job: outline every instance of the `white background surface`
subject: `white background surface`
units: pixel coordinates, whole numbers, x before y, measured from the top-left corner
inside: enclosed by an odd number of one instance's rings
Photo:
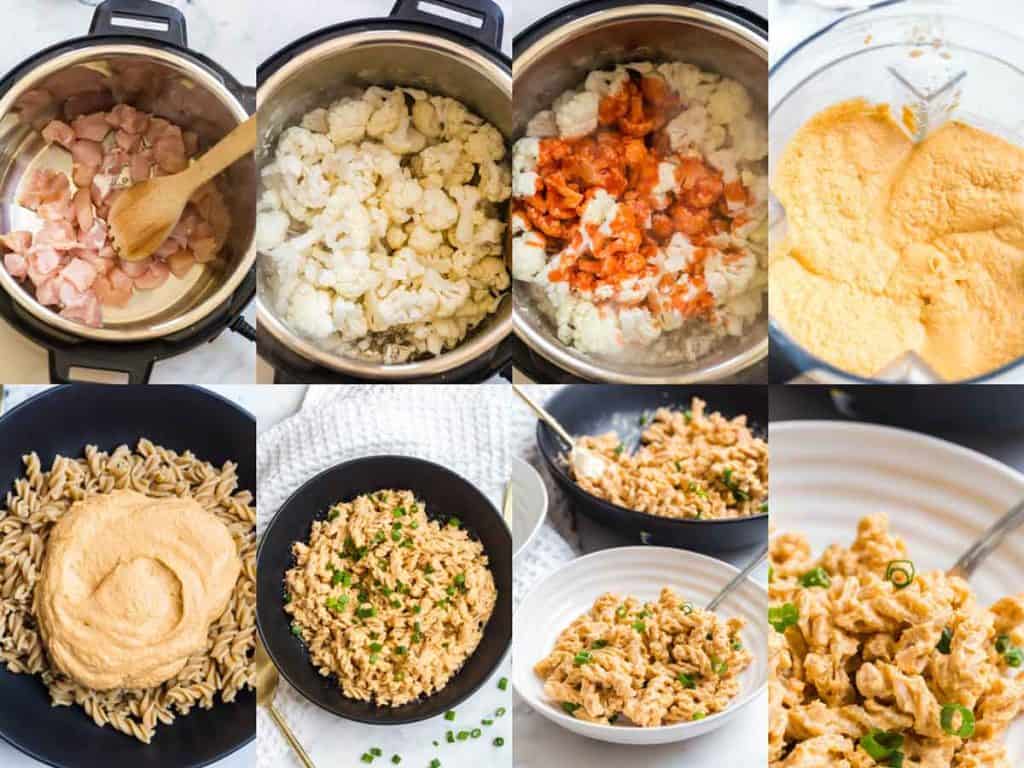
[[[0,73],[4,73],[44,48],[67,39],[86,35],[94,8],[74,0],[0,0]],[[171,0],[185,14],[190,48],[206,55],[229,71],[244,85],[255,85],[255,69],[258,59],[247,30],[239,26],[248,19],[251,0]],[[218,338],[183,355],[159,362],[154,366],[153,383],[250,383],[254,381],[255,345],[232,331],[223,331]],[[47,352],[13,330],[4,320],[0,320],[0,359],[3,363],[2,379],[8,383],[43,383],[48,381]],[[251,324],[255,321],[251,304],[244,315]]]

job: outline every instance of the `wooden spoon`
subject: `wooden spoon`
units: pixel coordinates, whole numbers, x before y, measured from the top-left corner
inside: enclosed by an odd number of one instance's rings
[[[127,261],[140,261],[150,256],[163,244],[178,221],[187,203],[196,190],[233,163],[254,149],[257,138],[256,115],[236,127],[184,171],[173,175],[152,178],[122,190],[113,203],[108,220],[113,241],[119,257]]]

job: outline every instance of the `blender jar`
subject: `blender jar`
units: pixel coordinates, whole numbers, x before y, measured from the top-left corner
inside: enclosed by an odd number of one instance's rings
[[[949,119],[957,119],[1024,147],[1024,101],[1011,95],[1024,93],[1024,40],[997,27],[956,15],[946,3],[890,0],[846,16],[813,35],[781,58],[771,71],[769,83],[770,125],[769,162],[772,169],[797,130],[811,117],[838,102],[856,98],[888,103],[896,117],[909,114],[918,141]],[[772,320],[770,329],[773,354],[781,355],[787,366],[820,383],[870,381],[839,370],[810,354]],[[879,375],[879,380],[921,383],[938,379],[913,353]],[[1024,382],[1024,357],[970,382]],[[773,195],[771,200],[770,227],[772,242],[779,242],[786,233],[785,212]]]

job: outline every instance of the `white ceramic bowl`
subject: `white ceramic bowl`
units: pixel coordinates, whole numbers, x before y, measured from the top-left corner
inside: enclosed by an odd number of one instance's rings
[[[777,422],[770,425],[771,463],[771,513],[775,532],[800,531],[807,534],[816,552],[833,542],[848,544],[854,539],[857,521],[868,513],[888,512],[893,530],[904,539],[917,570],[947,569],[973,541],[1024,495],[1024,475],[974,451],[913,432],[872,425],[822,421]],[[991,554],[970,581],[981,601],[988,604],[1005,595],[1018,593],[1024,583],[1024,531],[1016,532]],[[1024,765],[1024,723],[1019,718],[1007,733],[1011,765]]]
[[[526,549],[544,523],[548,506],[548,494],[542,478],[533,466],[518,457],[511,457],[511,518],[510,525],[513,543],[513,558],[517,556]]]
[[[682,741],[720,728],[765,689],[768,673],[767,648],[767,594],[765,588],[750,579],[732,594],[717,611],[723,617],[740,616],[748,621],[741,634],[743,644],[754,652],[753,662],[741,675],[741,693],[727,710],[698,721],[651,728],[591,723],[570,716],[544,694],[542,680],[533,673],[533,665],[549,653],[558,634],[576,618],[590,609],[597,596],[609,592],[653,602],[666,585],[695,605],[706,605],[735,575],[738,569],[710,557],[672,548],[634,546],[604,550],[573,561],[549,576],[521,601],[515,616],[513,643],[513,685],[520,696],[542,716],[575,733],[598,740],[622,744],[647,745]]]

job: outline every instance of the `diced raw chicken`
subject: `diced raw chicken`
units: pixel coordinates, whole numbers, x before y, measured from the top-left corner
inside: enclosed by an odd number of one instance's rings
[[[146,149],[132,155],[130,161],[130,171],[133,182],[139,182],[149,178],[152,161],[152,150]]]
[[[109,174],[103,173],[97,173],[93,178],[90,190],[92,199],[97,208],[107,202],[113,191],[113,185],[116,178]]]
[[[0,235],[0,245],[15,253],[25,255],[31,246],[32,240],[32,233],[27,231],[13,231],[6,234]]]
[[[79,248],[68,252],[70,257],[84,260],[94,267],[98,274],[104,274],[108,272],[113,268],[116,261],[115,257],[111,255],[106,257],[104,255],[108,249],[101,251]]]
[[[129,153],[134,152],[141,144],[142,139],[141,135],[129,133],[120,129],[116,133],[115,140],[118,147]]]
[[[159,246],[153,254],[154,258],[165,261],[180,248],[180,243],[172,235]]]
[[[67,304],[59,314],[67,319],[85,324],[92,327],[100,327],[102,320],[102,311],[98,298],[94,292],[90,291],[81,297],[77,304]]]
[[[48,247],[58,251],[64,251],[78,247],[75,229],[72,223],[67,220],[46,221],[34,236],[34,247]]]
[[[55,249],[44,246],[34,246],[28,255],[27,273],[33,284],[39,286],[50,276],[56,272],[63,262],[63,258]]]
[[[78,227],[83,232],[87,232],[93,227],[94,219],[93,206],[89,190],[86,188],[81,188],[76,193],[74,197],[74,202],[75,216]]]
[[[169,174],[177,173],[184,170],[188,164],[185,153],[185,147],[180,129],[175,126],[168,126],[153,145],[154,157],[160,169]]]
[[[145,132],[150,119],[148,114],[140,111],[127,104],[117,104],[106,117],[107,123],[113,127],[118,128],[130,134],[140,134]]]
[[[76,164],[73,167],[72,177],[76,186],[80,187],[89,188],[96,173],[96,169],[88,166]]]
[[[94,112],[89,114],[79,116],[74,119],[72,123],[72,127],[76,135],[81,139],[87,139],[92,141],[101,142],[110,131],[111,127],[106,118],[106,113],[102,112]]]
[[[107,232],[107,228],[106,223],[102,220],[97,218],[90,229],[82,234],[79,241],[82,247],[98,250],[102,248],[106,242]]]
[[[130,157],[129,153],[119,147],[115,147],[106,152],[103,158],[101,169],[102,171],[115,177],[119,175],[122,169],[130,163]]]
[[[194,131],[185,131],[183,134],[183,141],[187,155],[191,157],[197,154],[199,146],[199,137]]]
[[[97,272],[96,268],[84,259],[76,258],[71,261],[61,272],[62,277],[72,283],[75,287],[84,292],[91,287],[97,276]]]
[[[157,117],[152,117],[145,132],[145,139],[148,144],[152,146],[157,140],[171,124],[165,119]]]
[[[56,222],[65,221],[73,217],[74,213],[70,196],[51,202],[41,203],[36,209],[37,215],[45,221],[51,221]]]
[[[148,270],[142,275],[134,279],[135,288],[142,290],[152,290],[157,288],[164,284],[168,278],[170,273],[169,268],[162,262],[153,259]]]
[[[176,277],[181,278],[185,276],[190,270],[195,262],[195,258],[191,251],[185,248],[180,248],[167,259],[167,264],[170,270]]]
[[[104,158],[102,145],[98,142],[84,139],[79,139],[72,144],[70,148],[73,162],[94,169],[100,168]]]
[[[27,260],[23,254],[16,252],[9,252],[4,255],[4,266],[11,276],[17,279],[23,279],[27,274]]]
[[[71,126],[59,120],[51,120],[41,131],[43,139],[50,143],[58,144],[67,149],[71,148],[72,144],[75,140],[75,133]]]
[[[37,301],[45,306],[54,306],[60,304],[60,298],[58,294],[59,278],[54,274],[36,283],[35,296]]]
[[[20,204],[33,210],[43,203],[57,201],[70,192],[70,184],[66,175],[55,170],[49,169],[38,169],[28,176],[24,182],[19,200]]]
[[[148,271],[152,261],[152,257],[138,261],[131,261],[119,260],[118,267],[131,278],[137,278],[142,276]]]
[[[93,289],[102,304],[121,307],[127,304],[134,292],[134,280],[115,266],[108,274],[99,276],[93,285]]]

